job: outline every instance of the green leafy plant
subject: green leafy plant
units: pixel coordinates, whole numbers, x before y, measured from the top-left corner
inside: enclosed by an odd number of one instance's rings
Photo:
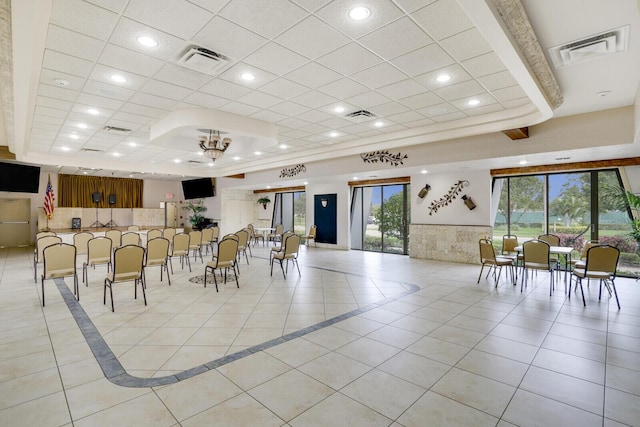
[[[257,203],[262,205],[265,210],[266,208],[268,203],[271,203],[271,200],[268,198],[270,197],[262,197],[257,200]]]
[[[207,210],[207,208],[204,204],[204,200],[202,199],[195,202],[190,202],[185,204],[184,208],[192,213],[188,220],[190,224],[191,224],[193,228],[197,227],[204,219],[204,215],[201,214]]]
[[[619,188],[616,190],[610,191],[605,199],[611,203],[614,208],[623,211],[627,209],[631,209],[634,218],[630,221],[631,229],[628,235],[637,242],[640,243],[640,196],[628,191]]]

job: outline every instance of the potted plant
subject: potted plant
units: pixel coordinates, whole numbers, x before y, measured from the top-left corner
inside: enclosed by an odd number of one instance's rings
[[[207,210],[207,208],[204,204],[204,200],[202,199],[196,202],[190,202],[185,204],[184,208],[191,212],[193,214],[187,219],[191,225],[193,229],[197,229],[200,223],[202,223],[204,219],[204,215],[201,214]]]
[[[266,211],[267,205],[267,204],[271,202],[272,201],[268,198],[270,197],[262,197],[257,200],[258,205],[259,204],[262,204],[263,207]]]

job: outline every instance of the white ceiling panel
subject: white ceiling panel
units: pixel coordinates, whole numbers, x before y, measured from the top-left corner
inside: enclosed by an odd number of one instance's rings
[[[431,43],[432,39],[408,17],[404,17],[381,28],[359,39],[359,42],[372,51],[384,58],[394,58],[420,48]]]
[[[431,92],[427,92],[425,93],[421,93],[404,98],[399,99],[398,101],[414,110],[419,110],[423,108],[443,103],[443,99],[435,93]]]
[[[230,102],[228,99],[223,98],[199,92],[194,92],[189,95],[185,97],[183,101],[189,104],[204,108],[217,109]],[[175,104],[171,109],[178,108]]]
[[[156,80],[158,80],[194,90],[199,88],[203,85],[211,80],[211,76],[171,63],[167,63],[152,77]]]
[[[336,101],[334,97],[321,93],[317,91],[310,91],[298,96],[291,99],[293,102],[307,106],[311,108],[319,108],[335,102]]]
[[[193,37],[193,41],[202,46],[208,49],[229,57],[234,60],[240,60],[267,42],[267,39],[232,22],[217,15],[197,34]]]
[[[287,78],[304,86],[315,89],[340,79],[342,76],[334,71],[315,62],[304,65],[297,69],[286,75]]]
[[[492,52],[492,48],[487,42],[477,28],[472,28],[470,29],[447,38],[440,41],[440,45],[458,62],[478,56],[487,53]]]
[[[249,116],[255,113],[260,110],[260,108],[237,102],[230,102],[221,107],[220,106],[220,110],[240,115]]]
[[[457,63],[446,67],[414,77],[419,82],[431,89],[434,90],[451,85],[471,80],[473,78]],[[445,82],[440,82],[435,79],[442,74],[446,74],[450,76],[450,80]]]
[[[378,105],[370,109],[380,117],[385,117],[400,113],[409,110],[408,107],[397,102],[389,102],[384,104]]]
[[[271,111],[282,114],[286,116],[294,116],[310,110],[310,108],[304,106],[290,101],[285,101],[270,108]]]
[[[455,62],[441,47],[436,44],[433,44],[393,59],[391,62],[405,73],[413,77],[419,75],[451,65]]]
[[[218,76],[220,78],[239,85],[252,89],[260,87],[276,79],[278,77],[271,73],[245,63],[237,63]],[[245,73],[252,73],[256,78],[252,81],[243,80],[241,76]]]
[[[473,27],[472,21],[469,19],[456,0],[438,0],[417,11],[412,15],[416,20],[427,32],[430,36],[436,40],[440,40],[469,29]]]
[[[36,105],[47,107],[54,108],[61,110],[71,110],[73,103],[67,101],[51,98],[40,96],[36,97]]]
[[[228,3],[221,11],[220,15],[235,23],[246,28],[250,28],[254,32],[270,39],[275,37],[290,28],[305,17],[306,13],[303,9],[288,0],[262,0],[258,2],[251,0],[235,0]]]
[[[473,95],[473,99],[478,99],[481,103],[476,106],[472,106],[467,104],[468,98],[462,98],[451,102],[451,104],[458,108],[460,110],[466,113],[468,110],[472,110],[482,108],[487,105],[497,103],[497,101],[490,94],[483,94]]]
[[[171,99],[153,95],[137,92],[130,100],[130,102],[136,104],[143,106],[153,107],[167,110],[178,101]]]
[[[100,110],[106,109],[107,110],[116,110],[120,108],[123,104],[121,100],[107,98],[105,97],[83,92],[78,96],[77,101],[78,102],[94,108],[98,108]]]
[[[260,87],[260,91],[273,95],[283,99],[290,99],[303,94],[309,91],[309,88],[293,82],[284,78],[279,78],[265,85]]]
[[[495,53],[491,52],[462,62],[462,66],[466,68],[471,75],[477,78],[505,70],[506,68]]]
[[[119,21],[114,31],[109,40],[110,43],[163,60],[167,60],[174,59],[184,47],[185,43],[183,39],[179,38],[143,24],[139,22],[123,17]],[[146,47],[137,42],[138,37],[142,36],[151,37],[158,42],[158,46],[154,47]]]
[[[336,81],[317,89],[320,91],[332,96],[337,100],[344,99],[363,93],[367,91],[366,87],[350,79],[346,78],[341,79]]]
[[[335,0],[315,13],[323,20],[342,32],[353,38],[358,38],[402,16],[402,12],[390,0],[370,0],[366,2],[366,6],[370,9],[371,14],[367,19],[359,21],[352,20],[349,16],[349,12],[353,7],[361,4],[352,0]]]
[[[126,49],[112,44],[108,44],[103,51],[99,59],[100,64],[127,71],[144,76],[151,76],[157,72],[163,64],[163,62],[150,56]]]
[[[384,62],[354,74],[351,77],[355,80],[371,88],[375,89],[407,79],[408,76],[397,69],[388,63]]]
[[[159,96],[167,97],[173,99],[183,99],[187,96],[193,92],[192,90],[161,81],[150,79],[140,90],[141,92],[154,95]]]
[[[79,93],[75,90],[71,90],[47,84],[41,84],[38,88],[37,94],[46,97],[69,101],[75,101]]]
[[[508,87],[513,86],[518,84],[517,82],[510,72],[506,70],[492,74],[486,75],[477,80],[488,90],[494,90]]]
[[[46,48],[43,60],[43,67],[53,70],[81,77],[86,77],[89,73],[92,67],[92,62],[68,55],[47,49]]]
[[[53,25],[50,25],[48,29],[46,47],[57,51],[63,53],[93,62],[97,59],[105,43],[101,40],[84,35],[77,32]]]
[[[86,77],[81,77],[65,73],[59,71],[51,70],[43,68],[40,74],[40,82],[45,85],[50,85],[70,92],[73,91],[80,91],[86,81]],[[65,86],[61,84],[56,83],[56,79],[61,79],[66,80],[69,84]]]
[[[468,117],[467,115],[462,112],[458,111],[457,112],[449,113],[431,117],[435,122],[442,123],[458,120],[464,119]]]
[[[102,40],[106,39],[112,31],[116,24],[118,18],[117,14],[102,8],[80,0],[55,0],[53,4],[50,18],[50,22],[59,26]]]
[[[89,77],[93,80],[102,82],[113,85],[114,83],[110,76],[119,75],[127,79],[127,81],[123,83],[118,83],[121,87],[132,90],[138,90],[148,79],[148,77],[143,76],[131,73],[132,72],[123,72],[117,68],[106,66],[107,65],[96,64]]]
[[[350,42],[350,40],[328,25],[313,16],[311,16],[293,27],[278,37],[276,41],[280,44],[296,52],[314,60]],[[309,34],[314,34],[314,37],[308,37]]]
[[[383,94],[389,98],[396,100],[410,96],[419,93],[425,92],[426,88],[415,81],[416,80],[408,79],[403,81],[392,84],[378,89],[379,92]]]
[[[88,2],[109,10],[116,13],[119,13],[123,11],[126,4],[127,4],[128,0],[87,0]]]
[[[166,114],[166,110],[164,110],[157,108],[140,105],[131,104],[127,103],[120,110],[129,113],[140,114],[145,116],[158,118],[163,116]]]
[[[413,12],[421,8],[438,0],[395,0],[396,4],[398,4],[401,9],[408,13]]]
[[[279,103],[283,101],[283,99],[258,91],[253,91],[242,97],[237,99],[237,101],[243,103],[264,109]]]
[[[279,76],[283,75],[307,63],[308,59],[275,43],[271,42],[261,47],[243,60],[246,63]]]
[[[498,103],[492,103],[494,104],[485,105],[477,108],[469,109],[465,110],[465,113],[470,116],[478,116],[495,112],[502,111],[504,108]]]
[[[511,87],[500,89],[495,90],[492,92],[498,101],[503,102],[526,97],[526,93],[522,89],[520,86],[516,85]]]
[[[213,14],[185,0],[162,0],[162,7],[149,7],[148,1],[140,0],[130,0],[126,9],[124,15],[136,21],[137,21],[186,40],[194,36],[213,16]]]
[[[359,109],[369,109],[374,106],[386,103],[392,101],[388,97],[376,92],[366,92],[346,99],[347,102],[355,106]]]
[[[350,75],[362,70],[368,68],[381,62],[381,58],[372,53],[357,43],[350,43],[318,59],[319,63],[327,67],[345,75]]]
[[[485,93],[485,89],[477,82],[475,80],[472,80],[452,85],[438,89],[435,91],[438,95],[444,99],[449,101],[463,98],[467,98],[473,96]]]
[[[121,87],[104,83],[94,80],[88,80],[84,86],[83,93],[89,94],[122,101],[126,101],[132,97],[135,91]],[[107,106],[107,108],[113,108],[108,106]]]
[[[323,122],[332,118],[333,118],[333,115],[327,113],[322,111],[316,110],[310,110],[297,115],[296,117],[304,120],[310,123],[318,123]]]
[[[61,119],[65,118],[68,112],[68,111],[36,105],[34,112],[35,115],[39,115],[57,118],[61,118]]]

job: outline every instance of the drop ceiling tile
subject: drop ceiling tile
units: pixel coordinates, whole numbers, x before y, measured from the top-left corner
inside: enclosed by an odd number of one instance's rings
[[[265,70],[277,75],[283,75],[307,63],[308,59],[298,54],[275,43],[270,42],[257,50],[243,60],[243,62],[256,67],[260,69]]]
[[[212,79],[212,77],[208,75],[180,66],[170,63],[166,63],[153,77],[154,79],[177,85],[183,87],[195,90],[198,89]]]
[[[433,92],[427,92],[415,95],[404,98],[397,100],[401,103],[415,110],[443,103],[443,99],[439,96]]]
[[[491,47],[477,28],[473,28],[454,35],[445,39],[441,40],[440,44],[451,56],[459,62],[492,51]]]
[[[289,117],[292,117],[310,110],[310,109],[302,105],[289,101],[284,102],[276,105],[270,108],[270,112],[271,111],[282,114]]]
[[[299,130],[288,130],[286,131],[281,133],[283,136],[293,138],[295,139],[302,138],[309,136],[309,134],[305,132],[303,132]]]
[[[318,17],[343,33],[353,38],[358,38],[369,32],[401,17],[403,12],[396,7],[392,1],[386,0],[370,0],[366,2],[366,6],[370,9],[371,14],[367,19],[360,21],[354,21],[349,16],[349,11],[357,4],[352,0],[335,0],[315,13]]]
[[[345,99],[359,94],[367,91],[366,87],[350,79],[346,78],[341,79],[336,81],[317,89],[331,96],[338,100],[341,99]]]
[[[142,0],[131,0],[125,10],[124,15],[132,19],[183,39],[187,40],[194,36],[213,16],[213,14],[185,0],[163,0],[162,7],[150,7],[148,1]]]
[[[140,92],[170,98],[177,100],[180,100],[192,93],[192,90],[157,80],[151,79],[140,89]]]
[[[330,119],[334,117],[334,116],[325,112],[317,110],[311,110],[297,115],[296,118],[304,120],[310,123],[317,123],[325,121]]]
[[[314,60],[336,49],[349,43],[349,39],[337,31],[314,16],[310,16],[281,35],[276,40],[276,42],[308,58]]]
[[[407,122],[404,123],[404,127],[411,129],[422,127],[434,124],[435,122],[436,121],[427,118],[423,118],[415,121]]]
[[[58,0],[53,3],[50,18],[50,23],[102,40],[106,39],[112,31],[116,24],[118,18],[117,14],[104,9],[81,0]]]
[[[393,59],[391,62],[402,71],[410,76],[416,76],[451,65],[455,62],[445,51],[436,44],[433,44]]]
[[[89,93],[84,92],[79,95],[77,99],[77,103],[84,104],[90,106],[99,110],[105,109],[110,110],[116,110],[120,108],[123,104],[121,100],[107,98],[103,96],[94,95]]]
[[[394,126],[384,127],[378,130],[384,133],[390,133],[402,131],[407,129],[407,126],[399,125],[392,125]]]
[[[97,58],[104,44],[102,41],[64,28],[53,25],[49,25],[45,47],[49,49],[94,62]]]
[[[219,78],[250,88],[257,88],[266,84],[276,79],[277,76],[265,70],[263,70],[245,63],[240,62],[235,64],[222,73]],[[252,73],[256,78],[252,81],[246,81],[241,78],[241,75],[247,72]]]
[[[373,91],[371,91],[346,99],[347,102],[357,107],[357,109],[369,109],[374,106],[386,103],[391,101],[389,98],[378,93]]]
[[[286,118],[287,116],[275,112],[264,110],[263,111],[259,111],[253,114],[251,117],[260,120],[271,123],[275,123]]]
[[[237,101],[243,103],[254,106],[259,108],[264,109],[279,103],[283,101],[283,99],[258,91],[253,91],[242,97],[237,99]]]
[[[492,96],[487,93],[476,95],[470,97],[463,98],[451,102],[451,104],[458,108],[460,110],[465,112],[472,109],[478,109],[491,104],[498,103]],[[479,100],[481,104],[474,106],[468,106],[467,101],[472,98]]]
[[[424,119],[425,117],[418,113],[414,111],[409,111],[401,113],[395,115],[387,116],[386,119],[390,120],[395,123],[399,124],[403,124],[405,123]]]
[[[388,85],[377,90],[381,93],[392,99],[396,100],[420,93],[424,93],[428,91],[426,88],[415,81],[411,79],[409,79],[389,85]]]
[[[379,57],[369,51],[358,44],[354,42],[344,46],[318,59],[317,62],[335,71],[346,75],[350,75],[375,65],[383,61]]]
[[[260,91],[276,96],[283,99],[290,99],[303,94],[309,91],[309,88],[298,84],[284,78],[279,78],[263,86],[261,86]]]
[[[184,40],[143,24],[124,17],[122,17],[117,24],[113,33],[109,39],[109,43],[134,51],[160,59],[165,60],[172,59],[178,55],[185,46]],[[146,47],[137,42],[137,38],[144,35],[153,38],[158,42],[158,46],[152,48]]]
[[[505,110],[499,103],[493,103],[495,104],[486,105],[479,107],[465,110],[465,113],[470,116],[477,116],[490,113]]]
[[[198,90],[211,95],[228,99],[235,99],[245,95],[251,91],[251,89],[225,80],[219,79],[215,79],[210,82]]]
[[[220,110],[226,111],[232,113],[241,115],[248,116],[255,113],[260,110],[259,108],[245,104],[237,102],[230,102],[221,107],[220,106]]]
[[[74,90],[69,90],[54,86],[46,85],[38,85],[38,90],[37,95],[69,101],[73,101],[77,98],[78,92]]]
[[[120,111],[143,115],[149,117],[160,118],[166,115],[166,110],[161,109],[152,107],[127,103],[122,107]]]
[[[372,123],[366,122],[367,123],[355,124],[341,128],[340,127],[340,131],[345,132],[349,134],[361,136],[366,132],[372,131]]]
[[[327,68],[317,63],[313,62],[307,64],[288,74],[285,77],[299,84],[315,89],[340,79],[342,76],[338,73]]]
[[[86,0],[89,2],[116,13],[122,12],[128,0]]]
[[[266,39],[230,21],[219,16],[216,16],[201,30],[193,37],[193,41],[206,48],[226,56],[235,60],[241,60],[259,47],[267,42]]]
[[[432,43],[433,41],[429,36],[408,17],[404,17],[400,19],[374,31],[358,40],[359,42],[372,51],[384,58],[391,59]]]
[[[312,123],[300,128],[299,130],[310,134],[314,134],[327,133],[331,131],[332,130],[324,126],[314,123]]]
[[[61,117],[61,116],[44,115],[34,114],[34,127],[42,129],[46,129],[51,130],[59,129],[64,122],[64,118],[66,115]]]
[[[462,66],[466,68],[471,75],[477,78],[502,71],[506,69],[504,65],[494,52],[488,53],[462,62]]]
[[[388,63],[384,62],[367,69],[354,74],[350,77],[355,80],[371,88],[375,89],[400,81],[407,79],[408,76],[397,69]]]
[[[454,64],[443,68],[414,77],[414,79],[431,89],[435,90],[470,80],[473,78],[458,64]],[[452,78],[446,82],[439,82],[435,79],[442,74],[447,74]]]
[[[114,112],[109,110],[100,110],[101,114],[97,116],[94,116],[87,113],[88,106],[84,105],[74,105],[72,112],[68,115],[67,120],[68,124],[70,122],[76,123],[79,122],[83,123],[88,124],[90,129],[96,129],[105,125],[106,120],[112,116]]]
[[[354,123],[353,122],[343,118],[338,117],[334,117],[332,118],[324,121],[320,123],[319,124],[319,125],[324,126],[331,129],[339,129],[343,127],[349,126]]]
[[[219,12],[229,0],[189,0],[190,2],[215,14]]]
[[[394,101],[395,102],[390,102],[373,107],[371,110],[373,112],[380,117],[384,117],[410,110],[406,106]]]
[[[441,115],[454,113],[460,111],[455,107],[448,103],[443,103],[435,105],[416,110],[416,111],[426,117],[432,118]]]
[[[488,90],[491,91],[512,86],[519,84],[518,83],[510,72],[506,70],[500,72],[483,76],[478,79],[481,84]]]
[[[187,103],[192,104],[198,107],[206,108],[217,109],[230,102],[229,100],[204,93],[196,91],[185,97],[183,101]]]
[[[51,70],[43,68],[40,74],[40,83],[46,85],[52,86],[69,91],[79,91],[83,86],[86,80],[84,77],[81,77],[72,75],[58,71]],[[54,81],[57,79],[62,79],[67,80],[70,84],[67,86],[63,86],[59,85]]]
[[[292,98],[292,101],[306,106],[312,108],[319,108],[335,102],[336,100],[335,98],[319,92],[315,91],[309,91],[302,95]]]
[[[36,105],[46,107],[53,108],[61,110],[71,110],[73,103],[67,101],[51,98],[41,96],[37,96],[36,101]]]
[[[300,6],[311,12],[315,11],[319,9],[332,0],[292,0]]]
[[[510,87],[496,90],[492,91],[493,96],[500,102],[510,101],[512,100],[526,97],[527,95],[522,89],[519,85]]]
[[[105,83],[94,80],[88,80],[84,87],[83,93],[86,93],[101,97],[116,99],[121,101],[125,101],[129,99],[135,92],[135,91],[118,86],[114,85],[110,85]]]
[[[162,66],[163,62],[159,60],[143,54],[133,51],[111,44],[107,44],[100,57],[98,63],[118,69],[145,76],[151,76],[157,72]]]
[[[459,5],[456,0],[439,0],[413,13],[412,16],[427,32],[433,39],[440,40],[466,30],[472,28],[473,24],[464,11]]]
[[[159,108],[167,110],[177,102],[171,99],[166,98],[149,94],[138,92],[130,99],[130,103],[151,107]]]
[[[291,129],[298,129],[303,127],[309,125],[309,122],[296,118],[287,118],[283,120],[277,123],[275,123],[279,126],[285,127]]]
[[[425,6],[439,0],[395,0],[398,5],[399,5],[401,9],[408,13],[410,13]]]
[[[433,120],[438,123],[450,122],[451,121],[467,118],[468,116],[462,112],[458,111],[456,112],[440,115],[433,117]]]
[[[80,77],[85,77],[91,72],[92,62],[54,51],[47,49],[45,49],[42,66],[48,69],[61,72]]]
[[[113,116],[114,120],[124,121],[141,125],[148,125],[156,119],[145,116],[130,113],[120,112],[116,112]]]
[[[446,100],[450,101],[469,97],[481,94],[485,92],[484,88],[475,80],[471,80],[435,90],[438,95]]]
[[[258,2],[251,0],[235,0],[228,3],[221,11],[220,15],[235,23],[246,28],[250,28],[255,32],[267,38],[271,39],[290,28],[302,19],[307,14],[302,8],[287,0],[262,0]]]

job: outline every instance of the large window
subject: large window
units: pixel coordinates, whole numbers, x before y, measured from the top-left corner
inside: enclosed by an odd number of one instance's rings
[[[494,180],[494,191],[500,191],[500,199],[494,225],[494,244],[499,248],[504,234],[516,235],[520,243],[546,233],[557,234],[561,240],[561,245],[575,247],[574,256],[578,256],[585,241],[592,240],[615,246],[622,252],[618,269],[622,272],[636,271],[640,265],[635,242],[627,235],[631,231],[629,210],[621,210],[615,196],[622,190],[621,180],[617,170],[599,170],[586,172],[546,174],[503,178]]]
[[[273,228],[277,224],[283,224],[285,231],[290,230],[297,234],[306,234],[306,193],[303,191],[298,192],[276,193],[275,197],[273,218],[272,223]]]
[[[410,215],[410,205],[408,201],[409,184],[395,184],[389,185],[362,187],[354,187],[352,196],[351,217],[351,248],[369,251],[404,254],[408,254],[408,226]]]

